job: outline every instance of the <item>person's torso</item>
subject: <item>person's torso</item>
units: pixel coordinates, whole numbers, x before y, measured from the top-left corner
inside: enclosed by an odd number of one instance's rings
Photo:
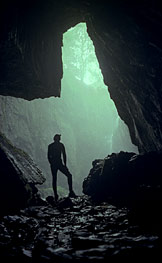
[[[49,149],[49,153],[51,157],[51,160],[54,162],[60,162],[61,160],[61,155],[63,147],[62,143],[58,142],[59,143],[53,142],[55,143],[50,144]]]

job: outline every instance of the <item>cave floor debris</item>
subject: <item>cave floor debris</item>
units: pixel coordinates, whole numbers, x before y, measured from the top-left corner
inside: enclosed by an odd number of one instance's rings
[[[1,258],[12,259],[25,263],[36,262],[44,263],[49,262],[97,262],[104,262],[109,259],[124,258],[137,258],[148,257],[159,258],[161,246],[161,236],[159,233],[143,228],[140,226],[129,222],[128,210],[125,208],[118,208],[107,203],[97,204],[91,203],[90,199],[86,196],[80,196],[74,199],[65,198],[56,206],[46,205],[36,206],[32,206],[20,211],[18,215],[9,215],[2,218],[0,224],[0,252]]]

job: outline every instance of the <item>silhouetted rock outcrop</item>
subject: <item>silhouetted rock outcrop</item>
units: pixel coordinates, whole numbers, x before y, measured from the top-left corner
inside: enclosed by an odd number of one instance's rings
[[[26,153],[21,150],[17,148],[12,146],[12,145],[4,136],[0,134],[0,157],[1,161],[0,166],[0,209],[0,214],[8,213],[14,211],[32,203],[33,202],[37,202],[38,198],[39,199],[37,194],[38,190],[35,186],[37,184],[42,184],[45,180],[45,179],[42,173],[36,165],[32,160]]]
[[[120,152],[120,153],[108,155],[104,160],[95,160],[88,176],[83,183],[83,192],[88,195],[92,197],[92,199],[100,201],[108,201],[111,203],[118,205],[127,206],[132,209],[146,208],[151,209],[156,209],[160,211],[160,206],[162,202],[162,193],[161,189],[162,185],[161,169],[162,155],[161,153],[153,152],[138,155],[133,153],[124,152]]]

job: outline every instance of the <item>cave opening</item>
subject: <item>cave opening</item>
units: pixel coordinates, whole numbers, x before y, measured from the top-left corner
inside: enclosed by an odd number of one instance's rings
[[[94,45],[87,32],[87,28],[86,23],[80,23],[73,27],[63,34],[62,61],[63,59],[63,75],[60,102],[61,100],[61,105],[66,105],[63,114],[67,121],[69,128],[66,127],[60,131],[63,134],[69,154],[72,150],[71,157],[73,153],[72,163],[76,157],[76,163],[82,163],[78,172],[78,177],[84,179],[84,175],[88,173],[91,167],[91,163],[95,159],[105,158],[109,154],[113,152],[126,151],[139,152],[136,146],[132,144],[128,128],[119,116],[117,110],[113,101],[110,97],[107,86],[105,85],[96,55]],[[78,168],[71,167],[74,171]],[[73,144],[69,142],[73,140]],[[70,147],[75,145],[77,147]]]
[[[6,71],[7,75],[1,79],[2,94],[16,96],[27,99],[42,98],[59,95],[62,74],[61,51],[62,35],[63,39],[62,53],[63,71],[61,98],[35,99],[29,102],[23,99],[0,96],[0,174],[1,178],[0,195],[1,206],[0,215],[0,242],[1,258],[14,258],[28,262],[76,261],[85,262],[103,262],[112,258],[161,258],[161,205],[162,201],[161,180],[161,166],[162,154],[157,152],[161,147],[160,127],[161,113],[160,109],[161,71],[161,48],[160,37],[162,18],[156,5],[139,2],[136,8],[134,1],[127,5],[113,1],[69,1],[47,1],[27,5],[15,3],[2,10],[4,26],[4,36],[6,47],[3,51],[3,40],[0,50],[2,56],[1,75]],[[58,177],[58,192],[60,199],[57,203],[53,202],[52,178],[47,156],[47,147],[52,142],[54,133],[60,133],[67,152],[69,170],[73,174],[74,190],[79,198],[64,198],[68,193],[67,179],[61,172]],[[88,20],[88,37],[85,24],[81,23],[67,30],[68,25],[84,17]],[[118,115],[118,111],[129,127],[132,139],[139,147],[140,154],[136,156],[129,151],[139,152],[131,142],[128,128]],[[48,197],[44,202],[36,191],[39,183],[43,185],[39,187],[43,198]],[[105,87],[100,67],[103,69],[105,83],[109,84]],[[46,183],[37,166],[39,166],[46,178]],[[30,162],[27,152],[35,162]],[[110,94],[116,103],[117,109],[111,99]],[[112,154],[110,158],[104,159],[108,154]],[[89,35],[94,40],[94,48]],[[97,53],[100,64],[96,60]],[[125,152],[115,155],[121,150]],[[12,146],[10,142],[21,150]],[[4,139],[1,133],[5,134]]]
[[[83,179],[88,175],[93,160],[97,159],[104,158],[113,152],[126,151],[138,152],[137,147],[132,144],[129,133],[128,128],[120,118],[118,114],[115,106],[104,83],[103,78],[95,52],[93,44],[87,32],[86,23],[79,23],[74,27],[69,29],[63,36],[62,58],[63,62],[63,75],[61,93],[61,98],[36,99],[30,102],[23,99],[0,96],[1,113],[0,116],[1,126],[1,130],[12,143],[12,144],[28,153],[40,167],[46,177],[46,181],[41,187],[42,194],[44,197],[53,193],[51,186],[51,173],[47,157],[47,147],[53,140],[54,133],[61,133],[63,142],[66,148],[68,159],[68,166],[74,178],[74,187],[77,193],[81,193]],[[67,179],[61,173],[58,177],[58,188],[60,196],[67,194]]]

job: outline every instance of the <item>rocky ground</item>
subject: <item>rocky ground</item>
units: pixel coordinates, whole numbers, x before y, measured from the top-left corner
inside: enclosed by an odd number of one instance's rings
[[[130,259],[137,259],[146,258],[144,259],[156,258],[160,259],[161,239],[161,234],[159,230],[154,230],[149,226],[136,224],[131,219],[128,209],[124,208],[118,208],[105,202],[100,204],[92,203],[89,197],[85,196],[80,196],[74,199],[62,198],[57,204],[53,201],[52,197],[48,197],[46,202],[39,206],[31,206],[19,212],[18,214],[5,216],[1,218],[0,229],[0,251],[1,259],[9,260],[13,259],[17,261],[26,263],[35,262],[45,263],[48,262],[72,262],[87,263],[92,262],[96,263],[101,262],[111,262],[115,259],[129,258]]]

